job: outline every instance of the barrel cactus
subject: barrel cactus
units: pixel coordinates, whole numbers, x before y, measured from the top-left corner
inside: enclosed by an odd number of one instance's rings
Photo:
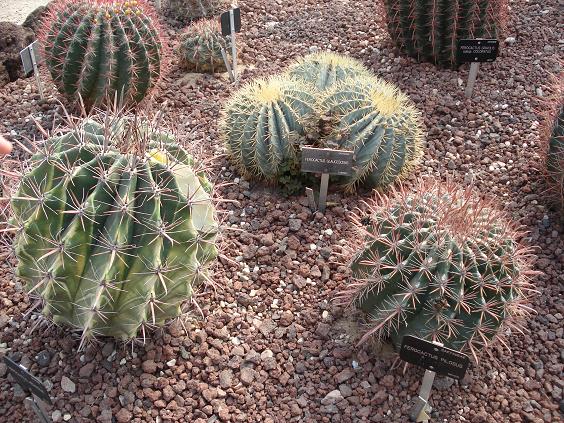
[[[508,0],[430,1],[424,0],[384,0],[386,11],[388,28],[391,38],[403,52],[420,61],[426,61],[447,67],[456,67],[456,52],[458,40],[468,38],[497,38],[504,21],[508,5]]]
[[[527,301],[531,290],[529,279],[531,275],[529,252],[517,240],[521,234],[492,203],[473,194],[470,188],[465,190],[449,183],[445,185],[422,183],[411,192],[398,190],[388,195],[379,195],[377,201],[368,204],[367,210],[356,215],[355,222],[363,236],[362,246],[353,258],[351,267],[354,280],[340,297],[368,314],[369,329],[364,335],[361,342],[373,336],[380,340],[390,339],[396,348],[400,347],[403,336],[410,335],[442,343],[447,347],[471,353],[477,361],[481,351],[497,338],[504,336],[509,328],[518,328],[519,319],[528,313]]]
[[[231,0],[167,0],[165,4],[164,10],[166,14],[183,23],[188,23],[194,20],[218,15],[230,9],[231,7]]]
[[[42,150],[32,157],[29,167],[11,201],[13,216],[12,223],[16,232],[14,247],[18,261],[16,273],[26,284],[27,290],[41,297],[44,304],[43,313],[57,323],[68,325],[81,332],[85,341],[96,336],[110,336],[125,340],[135,337],[141,327],[163,325],[166,320],[180,315],[183,302],[191,297],[198,284],[207,278],[206,267],[217,255],[215,240],[218,228],[210,194],[211,186],[204,174],[198,171],[192,157],[169,135],[152,130],[148,124],[123,118],[83,121],[66,134],[47,139]]]
[[[306,135],[311,127],[316,126],[316,94],[306,84],[287,77],[279,76],[253,82],[240,89],[226,104],[220,126],[222,136],[227,148],[228,154],[242,173],[247,176],[273,182],[278,180],[282,172],[299,165],[298,157],[300,145],[304,144]]]
[[[370,75],[368,69],[360,62],[350,57],[331,52],[321,52],[308,55],[299,59],[288,68],[288,75],[312,84],[320,91],[324,91],[339,82],[351,77],[366,76]]]
[[[383,187],[408,174],[418,162],[422,151],[422,117],[409,98],[391,84],[370,75],[347,79],[336,85],[321,102],[321,113],[334,121],[331,131],[323,141],[325,147],[354,151],[353,173],[343,181],[348,190],[352,190],[358,185],[370,187]]]
[[[560,79],[556,84],[556,91],[549,101],[545,115],[545,131],[542,135],[543,140],[547,145],[544,147],[546,151],[546,167],[548,183],[551,192],[555,203],[564,209],[564,76],[560,75]]]
[[[185,32],[181,35],[178,50],[181,65],[189,71],[204,72],[208,72],[213,73],[219,71],[226,71],[226,67],[223,58],[221,50],[223,49],[226,55],[230,55],[231,45],[229,41],[229,37],[222,36],[219,22],[215,20],[201,20],[190,25]]]
[[[163,47],[151,6],[141,0],[114,1],[100,0],[56,0],[49,8],[49,12],[43,20],[40,38],[44,51],[45,60],[54,82],[60,92],[74,99],[80,96],[88,109],[107,100],[113,102],[116,98],[123,104],[137,104],[146,97],[155,86],[161,74],[163,54]]]

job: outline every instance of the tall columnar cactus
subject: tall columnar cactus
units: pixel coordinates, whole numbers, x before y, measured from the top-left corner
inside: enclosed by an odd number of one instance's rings
[[[231,5],[231,0],[167,0],[164,9],[166,14],[183,23],[188,23],[194,20],[218,15],[225,11],[229,10]]]
[[[321,112],[332,119],[334,123],[331,132],[323,141],[323,146],[345,150],[354,150],[353,174],[345,180],[346,187],[351,190],[359,184],[370,187],[385,186],[406,175],[418,162],[422,149],[422,120],[419,112],[410,100],[393,85],[372,76],[363,76],[347,79],[336,85],[321,102]]]
[[[220,26],[218,20],[201,20],[190,25],[185,32],[181,35],[178,50],[180,62],[183,67],[190,71],[203,72],[208,72],[212,73],[217,72],[226,71],[226,68],[221,51],[222,47],[228,56],[231,52],[229,37],[222,36]]]
[[[223,117],[220,125],[223,139],[226,144],[229,155],[241,172],[246,175],[269,181],[275,181],[285,171],[297,164],[300,145],[305,143],[305,138],[309,128],[316,125],[316,94],[305,84],[287,77],[272,77],[265,80],[259,80],[249,84],[241,89],[229,100],[224,108]]]
[[[211,187],[204,174],[196,169],[192,157],[167,134],[156,132],[146,124],[123,118],[119,120],[105,119],[103,124],[91,119],[83,121],[66,134],[47,139],[43,149],[34,155],[16,193],[12,198],[13,224],[17,234],[14,243],[18,260],[17,275],[26,282],[28,291],[39,295],[44,301],[43,313],[58,323],[65,324],[83,332],[83,340],[100,335],[127,339],[135,337],[141,327],[164,324],[166,320],[180,315],[183,302],[191,297],[195,287],[207,277],[205,268],[217,255],[215,240],[218,227],[210,194]]]
[[[41,43],[44,49],[45,60],[54,82],[60,92],[75,99],[80,95],[87,109],[108,99],[111,103],[116,99],[124,104],[135,104],[140,102],[156,84],[161,74],[163,48],[151,7],[142,0],[56,0],[49,8],[49,12],[42,22]]]
[[[384,0],[386,10],[388,27],[391,38],[403,52],[420,61],[428,61],[443,66],[456,67],[456,56],[457,40],[467,38],[497,38],[499,32],[503,25],[507,10],[508,0],[473,0],[457,1],[399,0]]]
[[[318,90],[323,91],[340,82],[350,77],[369,76],[370,72],[362,63],[350,57],[331,52],[322,52],[318,53],[313,53],[299,59],[288,68],[288,75],[311,84],[315,85]]]
[[[381,195],[354,219],[364,239],[351,264],[354,281],[341,295],[341,299],[350,302],[368,314],[370,328],[360,342],[373,336],[381,340],[389,338],[397,348],[406,334],[430,340],[438,341],[451,348],[471,352],[476,359],[481,351],[497,338],[506,335],[508,328],[518,328],[518,319],[527,314],[530,309],[526,304],[530,293],[530,257],[527,250],[518,243],[519,233],[491,203],[475,196],[470,189],[463,190],[451,184],[442,185],[426,183],[415,187],[413,192],[397,191],[387,196]]]

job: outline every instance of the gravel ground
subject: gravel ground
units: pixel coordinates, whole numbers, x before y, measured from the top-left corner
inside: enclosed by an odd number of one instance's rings
[[[199,152],[205,157],[217,156],[211,166],[222,197],[239,201],[219,203],[226,217],[224,254],[236,262],[221,259],[212,276],[221,289],[208,289],[197,298],[205,319],[195,313],[184,321],[188,334],[179,322],[153,335],[143,347],[103,342],[77,354],[78,341],[65,330],[52,327],[32,330],[37,321],[20,283],[14,279],[9,262],[0,264],[0,354],[8,353],[48,384],[54,404],[49,411],[55,421],[88,422],[218,422],[405,422],[411,396],[416,395],[423,371],[413,367],[393,366],[396,356],[386,347],[354,347],[359,320],[331,302],[335,292],[345,284],[348,276],[343,247],[352,232],[347,216],[369,192],[354,196],[332,193],[327,213],[310,213],[304,196],[287,199],[267,188],[239,179],[223,157],[217,131],[218,112],[233,88],[221,77],[186,78],[173,62],[170,73],[160,87],[155,102],[167,121],[176,123],[180,139],[187,144],[206,146]],[[538,292],[533,304],[538,313],[526,322],[527,333],[509,336],[510,353],[498,346],[460,382],[438,377],[432,396],[434,422],[561,422],[564,354],[562,289],[564,260],[563,228],[557,214],[547,207],[540,173],[539,124],[535,112],[547,90],[549,75],[558,71],[558,56],[562,57],[562,27],[557,25],[559,0],[513,0],[508,38],[496,63],[483,65],[473,100],[464,99],[463,86],[468,70],[444,71],[397,56],[371,1],[325,0],[295,2],[267,0],[259,2],[243,1],[246,80],[280,71],[288,61],[317,48],[350,53],[410,95],[424,113],[428,133],[426,154],[415,176],[454,179],[465,185],[472,181],[481,193],[498,198],[513,218],[520,221],[530,233],[527,242],[537,247]],[[40,102],[32,80],[13,82],[0,90],[0,131],[15,139],[38,137],[31,115],[48,128],[58,121],[61,111],[48,87],[48,99]],[[32,417],[23,407],[23,393],[6,375],[6,368],[0,363],[0,422],[22,422]],[[2,248],[0,258],[6,258],[8,249]]]

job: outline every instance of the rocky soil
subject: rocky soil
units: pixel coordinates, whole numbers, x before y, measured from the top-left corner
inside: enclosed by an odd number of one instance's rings
[[[0,248],[0,353],[9,355],[46,383],[54,403],[47,410],[55,422],[358,422],[405,422],[410,398],[417,394],[423,371],[414,367],[393,366],[396,357],[387,347],[354,347],[359,326],[357,317],[332,303],[336,291],[347,283],[347,258],[343,247],[353,235],[347,215],[369,192],[351,196],[333,192],[326,214],[309,212],[305,197],[284,198],[275,190],[242,180],[225,160],[216,125],[221,105],[234,89],[223,77],[185,77],[175,62],[159,89],[154,103],[185,144],[198,146],[200,156],[211,159],[210,172],[217,180],[219,197],[237,201],[218,203],[225,215],[224,254],[233,260],[221,259],[212,276],[219,288],[206,290],[197,297],[198,307],[186,319],[152,335],[144,344],[124,345],[105,340],[78,354],[76,337],[61,328],[38,326],[32,303],[12,273],[8,247]],[[468,68],[448,72],[398,56],[386,35],[384,23],[370,0],[242,1],[246,67],[243,80],[280,71],[292,58],[321,48],[350,53],[410,95],[424,113],[427,132],[427,150],[415,177],[453,178],[499,200],[513,218],[520,221],[530,233],[525,241],[537,248],[536,269],[543,273],[534,279],[539,292],[533,304],[538,313],[526,322],[526,334],[512,333],[509,338],[510,353],[498,345],[461,382],[439,377],[432,395],[434,422],[562,422],[564,338],[563,334],[564,230],[557,213],[548,208],[540,175],[539,120],[535,112],[549,92],[549,75],[558,72],[563,43],[557,0],[511,0],[511,20],[501,54],[495,63],[482,66],[473,100],[465,99],[463,90]],[[32,79],[14,82],[0,89],[0,132],[25,144],[40,136],[33,119],[48,128],[60,123],[62,111],[48,82],[47,100],[40,100]],[[5,364],[0,364],[0,422],[28,422],[33,416],[23,405],[24,392],[7,376]],[[27,155],[18,147],[16,157]],[[169,28],[172,41],[177,31]]]

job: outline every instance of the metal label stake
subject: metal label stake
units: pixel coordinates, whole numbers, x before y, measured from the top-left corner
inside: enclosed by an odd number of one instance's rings
[[[470,68],[467,84],[465,91],[465,95],[467,98],[471,98],[479,69],[481,63],[477,62],[472,62]]]
[[[223,59],[230,78],[231,82],[235,82],[235,78],[225,50],[222,46],[221,48],[221,52],[222,56]]]
[[[235,8],[221,14],[220,19],[222,34],[224,36],[230,36],[231,44],[233,65],[231,71],[228,64],[227,55],[223,50],[222,55],[231,78],[233,82],[237,82],[238,77],[237,64],[237,56],[236,35],[241,29],[241,19],[240,8]]]
[[[423,378],[418,397],[414,398],[414,404],[410,413],[410,419],[415,422],[428,422],[430,418],[430,414],[432,409],[428,402],[436,373],[430,370],[426,370]],[[439,343],[436,343],[436,345],[443,346]]]
[[[234,13],[233,9],[229,11],[230,18],[231,36],[232,47],[233,65],[233,77],[235,82],[236,82],[238,77],[237,68],[237,57],[236,38]]]

